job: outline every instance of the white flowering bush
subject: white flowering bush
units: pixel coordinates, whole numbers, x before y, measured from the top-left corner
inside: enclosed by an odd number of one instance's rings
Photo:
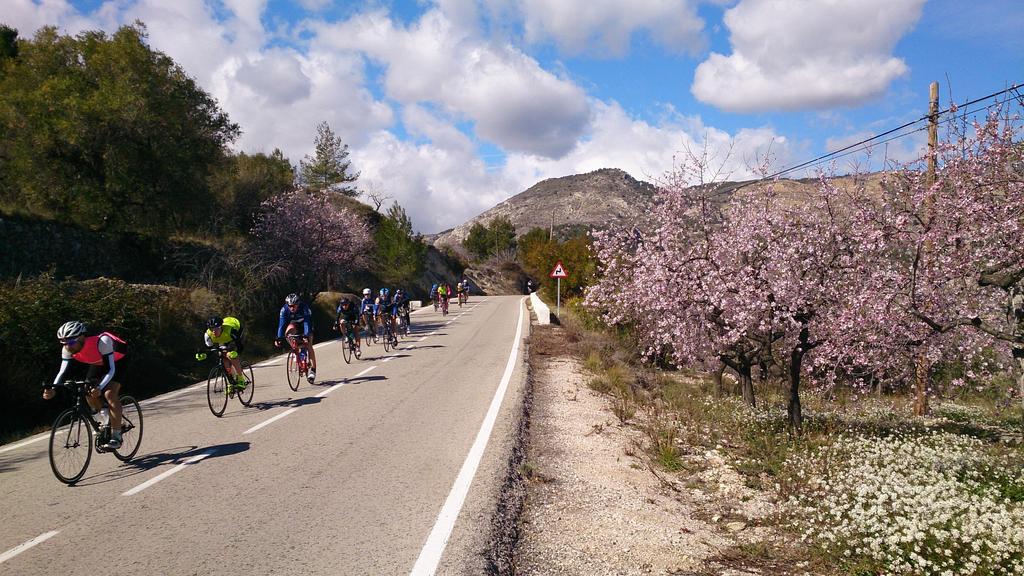
[[[822,547],[831,556],[863,573],[952,576],[957,575],[1024,575],[1024,474],[1018,461],[991,452],[984,442],[970,437],[945,433],[923,435],[897,434],[889,437],[843,436],[833,443],[802,454],[792,454],[787,461],[784,482],[789,495],[788,506],[802,529],[804,538]]]

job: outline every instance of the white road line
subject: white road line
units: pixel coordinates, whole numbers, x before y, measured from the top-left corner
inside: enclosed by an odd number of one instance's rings
[[[40,441],[49,438],[50,434],[48,431],[47,433],[37,436],[15,444],[10,445],[0,449],[0,453],[11,451]]]
[[[294,412],[299,409],[297,407],[293,407],[280,414],[277,415],[243,432],[243,435],[251,433],[256,431]]]
[[[483,455],[516,364],[522,331],[524,304],[522,299],[520,302],[516,333],[506,367],[482,425],[446,500],[410,574],[414,576],[434,575],[440,561]]]
[[[158,403],[166,400],[175,398],[185,394],[194,389],[205,386],[205,383],[199,383],[174,392],[157,397],[148,399],[140,402],[140,405],[148,405]]]
[[[149,487],[184,469],[184,468],[201,460],[211,455],[213,451],[199,454],[188,459],[182,463],[135,487],[123,493],[123,496],[130,496],[136,494]]]
[[[336,389],[341,387],[349,383],[350,379],[346,378],[344,381],[334,385],[327,389],[317,394],[316,393],[316,397],[324,397],[326,396]],[[352,378],[358,378],[366,374],[377,367],[376,365],[369,367],[361,372]]]
[[[33,547],[51,538],[59,533],[61,531],[54,530],[43,534],[33,539],[19,545],[7,551],[0,555],[0,564]]]

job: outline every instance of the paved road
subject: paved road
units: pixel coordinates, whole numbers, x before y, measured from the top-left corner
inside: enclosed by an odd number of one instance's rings
[[[479,574],[498,484],[504,474],[509,440],[525,379],[523,342],[530,324],[520,297],[477,297],[461,310],[456,305],[447,318],[428,309],[413,313],[414,331],[396,352],[385,355],[380,345],[364,348],[363,359],[344,364],[337,341],[317,345],[318,385],[304,384],[294,393],[287,386],[281,357],[257,366],[254,405],[246,410],[233,400],[223,418],[214,418],[206,406],[205,383],[143,403],[146,431],[136,460],[123,465],[109,455],[95,455],[86,476],[73,488],[62,485],[51,475],[47,455],[48,440],[33,439],[0,447],[0,574],[162,575],[167,574]]]

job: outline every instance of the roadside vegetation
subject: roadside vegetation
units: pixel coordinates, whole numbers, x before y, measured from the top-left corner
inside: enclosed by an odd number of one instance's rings
[[[1024,258],[1019,247],[1024,225],[1024,154],[1017,116],[999,108],[975,123],[956,123],[937,149],[934,178],[921,163],[891,168],[879,178],[854,178],[848,187],[823,174],[815,191],[799,197],[788,196],[769,180],[723,194],[719,183],[699,183],[699,175],[713,173],[707,157],[696,157],[663,180],[648,227],[599,231],[592,236],[598,272],[561,320],[581,346],[592,389],[608,395],[612,413],[646,438],[640,451],[654,473],[696,489],[710,489],[699,473],[717,458],[724,458],[748,485],[771,497],[772,513],[745,521],[772,526],[779,538],[739,545],[719,561],[775,570],[782,556],[794,572],[858,574],[1024,574]]]

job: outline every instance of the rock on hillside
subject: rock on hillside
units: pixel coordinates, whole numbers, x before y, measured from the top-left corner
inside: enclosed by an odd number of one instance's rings
[[[507,216],[514,225],[518,235],[525,234],[535,227],[546,229],[587,228],[604,226],[614,222],[631,223],[642,218],[654,193],[653,185],[635,179],[624,171],[617,169],[602,169],[589,173],[544,180],[453,229],[438,234],[433,240],[435,246],[459,246],[465,240],[471,227],[477,222],[486,226],[494,217]]]

